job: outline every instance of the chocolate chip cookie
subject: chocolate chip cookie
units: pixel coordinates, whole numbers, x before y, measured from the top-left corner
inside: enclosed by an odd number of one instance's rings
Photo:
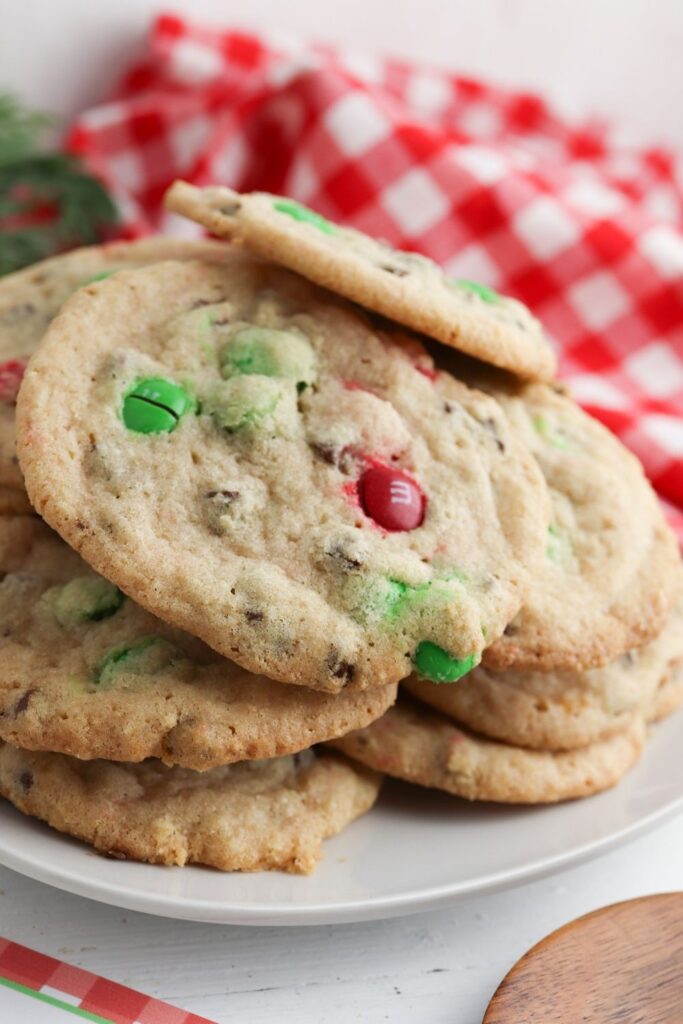
[[[359,231],[334,224],[301,204],[284,197],[260,192],[241,194],[221,186],[200,188],[178,181],[166,194],[167,207],[206,226],[212,233],[244,243],[251,250],[280,263],[323,286],[389,318],[477,358],[532,379],[552,379],[557,360],[538,322],[523,304],[477,282],[449,277],[437,264],[418,253],[398,250]]]
[[[189,632],[254,673],[331,692],[392,684],[415,668],[428,678],[453,681],[470,669],[515,615],[544,556],[549,515],[546,489],[535,461],[513,436],[497,401],[437,371],[416,338],[376,327],[358,309],[286,271],[227,247],[223,265],[170,262],[119,273],[75,293],[52,323],[26,373],[18,404],[18,448],[29,496],[42,515],[96,570],[157,616]]]
[[[0,486],[23,492],[23,479],[19,470],[15,450],[15,403],[28,358],[32,355],[48,325],[63,303],[77,288],[123,268],[129,268],[166,259],[190,259],[221,260],[226,247],[207,241],[190,241],[159,237],[127,242],[120,242],[81,248],[40,262],[0,279]],[[12,511],[24,511],[15,503]]]
[[[269,758],[294,752],[369,723],[383,713],[395,699],[395,686],[329,695],[301,687],[287,686],[250,674],[192,637],[154,618],[86,565],[77,554],[37,518],[0,519],[0,618],[4,626],[0,638],[0,739],[28,749],[60,752],[82,758],[138,762],[150,757],[200,771],[236,761]]]
[[[328,753],[309,751],[272,760],[243,762],[199,773],[149,760],[139,764],[117,764],[101,760],[85,761],[59,754],[30,752],[0,742],[0,793],[24,813],[43,820],[56,829],[82,840],[111,857],[168,865],[203,864],[225,871],[281,870],[301,874],[311,873],[320,859],[322,840],[337,833],[372,806],[379,791],[381,776]]]

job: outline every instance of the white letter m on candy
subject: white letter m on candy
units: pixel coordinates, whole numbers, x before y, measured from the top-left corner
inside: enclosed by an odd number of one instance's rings
[[[393,504],[404,504],[409,505],[412,501],[411,489],[405,481],[392,481],[390,485],[390,499]]]

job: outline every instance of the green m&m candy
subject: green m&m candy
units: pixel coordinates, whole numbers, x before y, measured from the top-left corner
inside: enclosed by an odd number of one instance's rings
[[[297,332],[254,326],[240,329],[222,346],[219,356],[221,374],[225,379],[243,375],[258,375],[291,379],[303,388],[316,380],[316,360],[314,350],[306,339]]]
[[[485,302],[491,304],[496,304],[501,301],[501,297],[491,288],[483,284],[466,279],[455,279],[450,282],[454,287],[476,295]]]
[[[152,673],[170,662],[173,656],[173,646],[162,637],[151,635],[139,639],[130,644],[117,647],[110,650],[95,669],[94,680],[97,684],[108,684],[120,671],[127,671],[137,675]]]
[[[480,656],[476,653],[462,659],[455,658],[448,654],[444,649],[430,641],[423,641],[418,644],[414,658],[414,663],[419,675],[435,683],[448,683],[455,682],[470,671],[479,662]]]
[[[335,234],[335,227],[327,220],[319,214],[303,205],[291,200],[283,199],[281,200],[276,200],[273,204],[274,209],[287,215],[297,221],[311,224],[324,233],[329,234]]]
[[[85,286],[102,281],[106,279],[117,271],[111,270],[105,270],[95,274],[83,282],[83,286]]]
[[[407,596],[410,592],[411,588],[406,584],[401,581],[389,578],[384,581],[382,596],[384,602],[385,614],[391,619],[399,617],[404,608]]]
[[[469,579],[465,571],[454,568],[447,575],[414,585],[410,585],[394,579],[387,579],[384,583],[386,614],[389,618],[396,618],[410,611],[419,612],[430,607],[436,607],[457,600],[462,584],[466,584]]]
[[[552,523],[548,526],[548,537],[546,549],[546,556],[550,561],[554,562],[562,568],[566,568],[574,561],[574,554],[570,535],[567,530]]]
[[[181,417],[194,406],[194,401],[184,388],[174,382],[161,378],[147,378],[137,382],[131,391],[126,396],[123,403],[122,414],[123,420],[127,428],[132,431],[145,434],[171,432],[176,428]]]
[[[564,450],[572,447],[570,440],[562,433],[561,429],[554,424],[545,416],[541,414],[537,414],[532,417],[533,428],[549,444],[555,448]]]
[[[93,622],[100,621],[114,615],[124,602],[124,596],[118,588],[103,578],[96,576],[82,576],[74,579],[63,585],[54,587],[45,593],[45,599],[59,623],[64,626],[70,626],[89,621]]]

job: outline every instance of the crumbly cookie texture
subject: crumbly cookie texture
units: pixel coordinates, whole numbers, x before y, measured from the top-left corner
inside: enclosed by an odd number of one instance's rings
[[[656,706],[667,706],[675,691],[673,680],[683,661],[683,607],[679,602],[662,632],[650,645],[629,652],[607,666],[582,672],[493,671],[483,666],[477,667],[456,685],[443,686],[412,676],[403,684],[409,692],[434,708],[483,735],[515,745],[548,750],[569,750],[602,740],[625,728],[636,714],[656,719]]]
[[[297,751],[362,726],[380,716],[395,700],[395,686],[330,695],[299,687],[287,686],[250,674],[192,637],[155,618],[90,569],[76,553],[36,518],[0,519],[0,618],[4,624],[0,641],[0,739],[24,748],[59,752],[82,758],[137,762],[152,757],[200,771],[236,761],[269,758]]]
[[[550,505],[536,462],[512,436],[498,402],[435,370],[418,341],[379,329],[349,305],[296,276],[236,251],[225,255],[226,266],[170,262],[115,275],[78,291],[53,321],[26,373],[18,404],[18,448],[29,494],[37,510],[94,568],[157,616],[195,635],[254,673],[331,692],[392,684],[416,667],[429,678],[454,679],[468,670],[516,613],[544,556]]]
[[[648,718],[648,723],[655,723],[676,712],[683,703],[683,661],[672,665],[670,673],[662,680],[649,707]]]
[[[512,426],[533,453],[543,473],[551,495],[553,518],[548,530],[546,556],[542,571],[535,577],[521,612],[486,654],[486,664],[493,668],[587,668],[606,664],[633,648],[649,642],[661,631],[677,597],[680,555],[676,537],[665,521],[662,510],[638,460],[603,425],[582,411],[571,399],[544,385],[529,385],[509,397],[495,389]]]
[[[416,253],[398,250],[359,231],[334,224],[313,211],[285,197],[260,192],[240,194],[222,186],[198,188],[178,180],[166,194],[167,207],[200,223],[216,235],[240,241],[263,257],[277,261],[317,283],[372,310],[468,354],[528,378],[551,379],[557,363],[540,324],[522,303],[501,295],[488,287],[471,281],[449,278],[436,263]]]
[[[30,752],[0,742],[0,793],[24,813],[43,820],[54,828],[82,840],[111,857],[169,865],[199,863],[227,871],[281,870],[301,874],[311,873],[320,859],[322,840],[337,833],[372,806],[379,792],[380,776],[332,755],[310,751],[272,760],[244,762],[199,773],[150,760],[140,764],[117,764],[103,760],[83,761],[56,753]]]
[[[485,739],[456,726],[446,718],[407,697],[403,697],[383,717],[367,728],[330,742],[332,746],[365,765],[390,776],[472,800],[530,804],[550,803],[588,796],[614,786],[639,758],[645,739],[645,726],[642,717],[636,717],[620,732],[609,738],[575,750],[556,752],[527,749]]]
[[[128,242],[118,242],[82,248],[37,263],[0,279],[0,486],[23,491],[23,481],[15,453],[15,411],[16,399],[28,359],[33,353],[47,327],[65,300],[77,289],[97,278],[122,269],[170,259],[197,259],[221,261],[226,247],[217,242],[181,240],[169,238],[152,238]],[[16,505],[11,511],[20,513],[24,510]]]

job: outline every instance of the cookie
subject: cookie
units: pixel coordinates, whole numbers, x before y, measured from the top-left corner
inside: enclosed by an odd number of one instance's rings
[[[647,720],[651,723],[657,722],[674,713],[683,703],[683,659],[671,666],[670,672],[661,682],[648,709]]]
[[[553,508],[543,571],[535,578],[521,613],[487,652],[486,664],[493,668],[582,669],[606,664],[633,648],[649,642],[661,631],[677,596],[680,559],[678,544],[638,460],[601,424],[580,409],[571,399],[543,385],[528,385],[516,396],[507,398],[496,389],[510,421],[536,457],[549,489]]]
[[[449,278],[435,262],[414,252],[400,251],[357,230],[336,225],[300,204],[284,197],[258,192],[243,195],[218,185],[201,189],[178,180],[166,194],[166,207],[202,224],[214,234],[242,242],[252,251],[282,264],[325,287],[395,321],[475,357],[531,379],[552,379],[557,361],[540,324],[521,302],[501,295],[485,285],[461,279]]]
[[[625,728],[636,714],[648,715],[653,702],[668,706],[668,697],[660,696],[671,678],[675,667],[683,661],[683,608],[679,605],[671,615],[662,633],[649,645],[627,653],[610,665],[582,672],[539,672],[511,671],[495,672],[483,666],[477,667],[457,685],[445,686],[412,677],[403,684],[413,695],[449,717],[486,736],[519,746],[550,750],[569,750],[602,740]],[[673,695],[673,687],[666,693]]]
[[[191,259],[221,260],[226,246],[208,241],[186,241],[168,238],[152,238],[129,242],[120,242],[81,248],[40,262],[18,272],[0,278],[0,488],[8,487],[23,491],[23,481],[15,455],[15,410],[16,398],[28,359],[34,352],[46,328],[65,300],[78,288],[95,278],[123,268],[157,262],[164,259]],[[14,511],[19,513],[24,510],[17,507]]]
[[[263,761],[243,762],[198,773],[152,760],[139,764],[117,764],[103,760],[83,761],[60,754],[25,751],[0,742],[0,793],[22,812],[45,821],[54,828],[82,840],[109,856],[166,865],[203,864],[225,871],[281,870],[301,874],[311,873],[320,859],[322,840],[338,832],[373,805],[379,791],[380,776],[329,754],[307,751],[300,754]]]
[[[550,803],[592,795],[615,785],[639,758],[645,739],[645,728],[642,718],[636,717],[620,732],[611,737],[576,750],[555,752],[526,749],[486,739],[457,727],[447,719],[406,696],[371,726],[333,741],[330,745],[363,764],[390,776],[431,788],[436,788],[466,799],[526,804]]]
[[[293,752],[367,724],[382,714],[395,700],[395,686],[330,695],[253,676],[192,637],[160,622],[95,573],[38,518],[0,519],[0,619],[4,625],[0,641],[0,739],[24,748],[60,752],[82,758],[138,762],[151,757],[199,771],[242,760],[263,759]]]
[[[417,340],[379,330],[350,305],[289,272],[233,250],[223,266],[170,262],[115,275],[76,292],[52,323],[26,373],[18,402],[18,449],[29,495],[38,511],[97,570],[155,615],[193,634],[252,672],[330,692],[392,684],[416,667],[430,678],[454,679],[468,670],[516,613],[544,553],[549,510],[543,478],[530,454],[514,440],[497,401],[436,372]]]
[[[0,516],[28,515],[33,514],[34,511],[24,490],[9,486],[0,485]]]
[[[665,521],[660,504],[638,461],[606,427],[579,408],[562,387],[539,384],[518,385],[508,376],[448,354],[439,353],[440,362],[464,380],[487,391],[502,404],[514,435],[532,452],[548,486],[553,509],[542,569],[534,578],[521,612],[484,654],[484,664],[494,670],[580,671],[609,664],[630,650],[648,643],[660,633],[677,598],[681,560],[677,539]]]

